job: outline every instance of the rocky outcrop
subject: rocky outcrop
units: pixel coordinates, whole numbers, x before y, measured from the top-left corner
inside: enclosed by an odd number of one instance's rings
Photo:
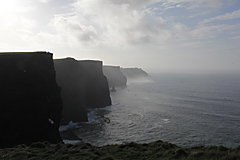
[[[103,68],[103,72],[106,77],[107,77],[109,85],[109,87],[114,87],[119,86],[117,87],[125,86],[127,82],[127,78],[125,77],[121,71],[120,67],[118,66],[104,66]]]
[[[55,66],[57,77],[57,81],[62,89],[61,93],[63,101],[63,111],[62,115],[63,117],[62,124],[66,124],[70,122],[70,121],[77,122],[87,121],[87,108],[98,108],[107,106],[111,104],[111,100],[107,80],[102,71],[102,61],[78,61],[72,58],[66,58],[64,59],[57,59],[53,61]]]
[[[41,52],[36,52],[32,53],[1,53],[0,56],[0,98],[0,126],[1,130],[0,135],[0,147],[8,147],[20,144],[30,144],[34,142],[47,141],[54,143],[62,142],[62,140],[58,130],[60,122],[62,103],[60,93],[60,89],[56,82],[55,76],[55,72],[51,53]]]
[[[135,78],[146,77],[149,75],[147,73],[140,68],[121,68],[121,72],[128,78]]]

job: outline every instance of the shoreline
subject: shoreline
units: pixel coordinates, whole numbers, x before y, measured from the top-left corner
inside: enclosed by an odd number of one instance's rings
[[[38,159],[62,159],[60,160],[67,159],[71,160],[78,159],[89,160],[93,159],[106,160],[119,160],[146,159],[150,160],[161,159],[190,159],[209,159],[207,160],[216,159],[224,159],[228,160],[235,159],[240,159],[240,146],[235,148],[227,148],[223,146],[204,146],[184,147],[180,147],[174,144],[173,144],[159,140],[154,142],[148,143],[134,143],[134,142],[118,145],[109,145],[98,147],[99,146],[94,146],[88,143],[74,144],[51,144],[48,142],[42,142],[34,143],[30,146],[22,145],[18,145],[14,147],[10,148],[0,148],[0,159],[4,160],[27,159],[35,160]]]

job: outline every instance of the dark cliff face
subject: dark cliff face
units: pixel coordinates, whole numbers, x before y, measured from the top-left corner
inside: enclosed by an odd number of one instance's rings
[[[121,72],[128,78],[135,78],[146,77],[149,75],[147,73],[140,68],[121,68]]]
[[[86,121],[88,120],[87,115],[87,108],[85,100],[85,92],[86,84],[84,69],[75,59],[71,58],[65,58],[67,59],[62,59],[54,60],[54,64],[56,71],[56,77],[58,85],[61,87],[61,94],[63,102],[62,119],[62,124],[67,124],[71,121],[76,122]]]
[[[125,77],[121,71],[119,66],[104,66],[103,69],[104,74],[107,78],[109,83],[109,87],[124,86],[125,86],[127,82],[127,78]]]
[[[0,77],[1,75],[0,84],[0,104],[0,125],[1,129],[0,136],[0,147],[6,147],[18,144],[30,144],[33,142],[44,141],[48,141],[52,143],[57,143],[62,141],[58,131],[61,115],[62,103],[60,93],[60,89],[56,82],[55,76],[55,72],[51,53],[41,52],[37,52],[33,53],[0,53]]]
[[[86,103],[88,108],[99,108],[111,105],[111,100],[110,96],[108,83],[107,79],[103,74],[103,69],[102,71],[103,66],[101,61],[79,61],[80,65],[84,67],[86,78],[86,87],[87,85],[86,92]]]
[[[102,72],[102,61],[78,61],[72,58],[67,58],[65,59],[58,59],[53,61],[55,66],[57,77],[57,81],[62,89],[63,109],[63,115],[62,113],[63,119],[62,124],[66,124],[70,121],[77,122],[87,121],[87,108],[98,108],[107,106],[111,104],[111,100],[109,92],[108,83],[106,78]]]

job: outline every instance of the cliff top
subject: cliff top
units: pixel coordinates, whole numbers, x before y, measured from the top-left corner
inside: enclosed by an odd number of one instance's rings
[[[104,67],[109,68],[119,68],[120,70],[120,66],[116,66],[104,65]]]
[[[54,59],[55,60],[65,60],[63,61],[67,60],[71,60],[76,61],[82,63],[97,63],[102,64],[103,62],[99,60],[78,60],[74,58],[70,57],[68,57],[64,58]]]
[[[0,55],[14,55],[27,54],[52,54],[52,53],[44,51],[38,51],[34,52],[0,52]]]
[[[98,60],[77,60],[80,62],[95,62],[102,63],[102,61]]]

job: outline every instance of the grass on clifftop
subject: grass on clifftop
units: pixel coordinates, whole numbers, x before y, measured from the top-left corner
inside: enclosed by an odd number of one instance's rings
[[[78,160],[76,159],[85,160],[149,160],[172,160],[176,159],[189,160],[234,160],[240,159],[240,147],[232,149],[221,146],[196,147],[186,148],[182,148],[172,144],[160,141],[155,142],[143,144],[131,143],[120,145],[110,145],[99,147],[93,146],[89,144],[80,144],[76,145],[68,144],[50,144],[47,142],[39,143],[35,143],[30,146],[21,145],[11,148],[6,148],[0,149],[0,159],[3,160]]]

